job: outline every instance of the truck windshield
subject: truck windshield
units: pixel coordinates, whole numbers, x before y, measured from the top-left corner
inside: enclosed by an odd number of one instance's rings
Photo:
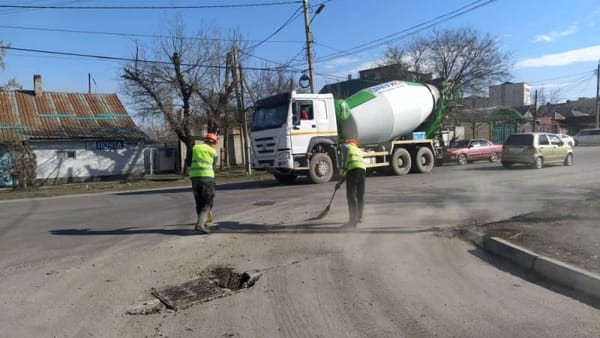
[[[266,107],[258,107],[254,114],[253,118],[252,131],[258,131],[267,129],[276,128],[282,126],[287,120],[289,105],[289,103]]]

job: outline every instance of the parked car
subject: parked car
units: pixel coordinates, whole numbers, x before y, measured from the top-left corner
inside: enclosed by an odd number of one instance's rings
[[[600,144],[600,129],[594,128],[596,129],[585,129],[581,130],[573,137],[574,139],[575,145],[579,146],[580,145],[596,145]]]
[[[556,134],[562,141],[572,147],[575,146],[575,140],[570,136],[566,134]]]
[[[535,132],[537,133],[519,133],[510,135],[503,145],[502,154],[502,164],[505,168],[509,168],[514,164],[526,164],[538,169],[549,163],[562,163],[567,166],[573,165],[573,151],[571,147],[565,143],[555,134]]]
[[[496,161],[502,151],[502,145],[493,144],[493,143],[486,139],[464,139],[451,142],[448,149],[445,157],[445,161],[456,161],[458,164],[463,165],[478,160],[488,160],[492,162]]]

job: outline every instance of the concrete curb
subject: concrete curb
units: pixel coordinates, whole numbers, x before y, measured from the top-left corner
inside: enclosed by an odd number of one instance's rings
[[[594,273],[551,258],[540,255],[500,238],[485,235],[472,230],[466,230],[466,238],[482,249],[492,254],[508,260],[527,271],[551,281],[555,283],[594,298],[600,300],[600,275]]]

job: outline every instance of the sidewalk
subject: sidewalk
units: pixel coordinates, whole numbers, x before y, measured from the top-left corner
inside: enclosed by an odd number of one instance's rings
[[[561,285],[600,299],[600,191],[593,189],[579,200],[551,201],[543,210],[529,213],[494,223],[466,225],[459,230],[470,240],[483,249],[493,254],[507,259],[527,270]]]

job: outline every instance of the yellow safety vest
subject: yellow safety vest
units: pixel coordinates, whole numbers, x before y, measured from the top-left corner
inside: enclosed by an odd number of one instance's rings
[[[355,169],[359,169],[366,170],[366,166],[363,161],[362,152],[358,147],[348,142],[347,147],[347,156],[344,170],[343,174],[345,175],[348,171]]]
[[[190,170],[189,174],[190,178],[199,177],[207,177],[214,178],[214,174],[213,165],[215,158],[216,154],[216,150],[212,147],[207,144],[194,145],[192,152],[192,158]]]

